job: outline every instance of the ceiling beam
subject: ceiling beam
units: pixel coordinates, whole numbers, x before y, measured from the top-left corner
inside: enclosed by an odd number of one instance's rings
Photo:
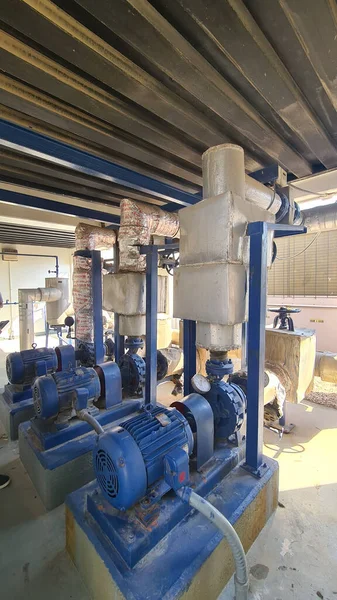
[[[188,206],[197,202],[201,199],[201,195],[194,195],[183,191],[177,188],[108,161],[48,137],[0,119],[0,147],[5,148],[60,166],[128,188],[148,193],[165,201],[170,204],[174,203],[176,209],[183,206]]]

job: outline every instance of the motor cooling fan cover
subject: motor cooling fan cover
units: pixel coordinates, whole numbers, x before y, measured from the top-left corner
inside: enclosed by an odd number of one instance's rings
[[[147,475],[143,457],[134,439],[126,430],[121,427],[117,427],[99,436],[94,452],[93,458],[95,473],[103,494],[110,504],[119,510],[126,510],[135,504],[139,499],[145,495],[147,488]]]

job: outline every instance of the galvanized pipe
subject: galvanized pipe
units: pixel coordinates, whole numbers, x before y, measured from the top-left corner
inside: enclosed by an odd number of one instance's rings
[[[320,207],[319,206],[311,209],[302,211],[303,217],[303,222],[307,229],[308,233],[313,233],[330,230],[337,230],[337,203]]]

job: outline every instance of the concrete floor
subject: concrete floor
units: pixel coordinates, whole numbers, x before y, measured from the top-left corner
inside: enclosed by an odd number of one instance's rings
[[[336,458],[337,436],[337,410],[308,403],[303,403],[297,406],[290,405],[288,412],[290,420],[297,425],[296,430],[281,440],[269,431],[265,431],[265,454],[280,461],[280,506],[248,554],[250,572],[250,600],[304,600],[313,599],[337,600],[337,473]],[[0,427],[0,472],[6,472],[12,477],[12,484],[0,493],[0,600],[82,600],[89,600],[90,596],[64,550],[64,506],[59,507],[50,513],[46,512],[19,460],[17,443],[8,443]],[[6,354],[1,349],[10,349],[0,340],[0,389],[5,382],[4,359]],[[221,595],[221,600],[228,600],[234,598],[232,581]]]

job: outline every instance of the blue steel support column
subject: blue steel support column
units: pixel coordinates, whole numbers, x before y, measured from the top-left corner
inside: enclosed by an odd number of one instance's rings
[[[191,385],[191,378],[195,375],[196,371],[196,321],[184,319],[183,322],[183,342],[184,364],[184,396],[188,395],[194,391]]]
[[[261,477],[266,466],[263,459],[264,394],[265,341],[265,326],[267,299],[267,266],[268,244],[268,232],[274,232],[274,237],[280,237],[306,233],[306,228],[302,226],[257,222],[248,224],[247,234],[250,238],[249,300],[249,311],[247,345],[247,368],[248,372],[247,387],[247,424],[246,447],[246,461],[244,468],[257,477]]]
[[[124,336],[119,334],[119,314],[115,313],[114,314],[114,329],[115,351],[115,362],[118,364],[125,351],[124,343],[125,341]]]
[[[248,234],[250,238],[249,300],[248,340],[247,347],[247,364],[248,370],[247,393],[247,422],[246,445],[246,459],[245,468],[259,478],[262,474],[264,463],[263,457],[264,389],[265,343],[265,326],[267,295],[267,260],[268,228],[266,223],[259,222],[248,226]]]
[[[157,273],[158,267],[158,246],[151,246],[142,247],[141,252],[146,254],[146,366],[145,389],[145,405],[156,405],[157,381],[157,316],[158,294],[158,277]]]
[[[114,330],[115,352],[115,362],[118,364],[125,351],[125,340],[124,336],[119,334],[119,314],[114,313]],[[117,273],[119,269],[119,248],[117,242],[114,247],[114,273]]]
[[[95,364],[102,364],[104,360],[103,328],[102,303],[103,305],[102,294],[102,274],[101,255],[100,251],[94,250],[91,252],[92,262],[91,266],[92,270],[92,290],[93,312],[94,342]]]

